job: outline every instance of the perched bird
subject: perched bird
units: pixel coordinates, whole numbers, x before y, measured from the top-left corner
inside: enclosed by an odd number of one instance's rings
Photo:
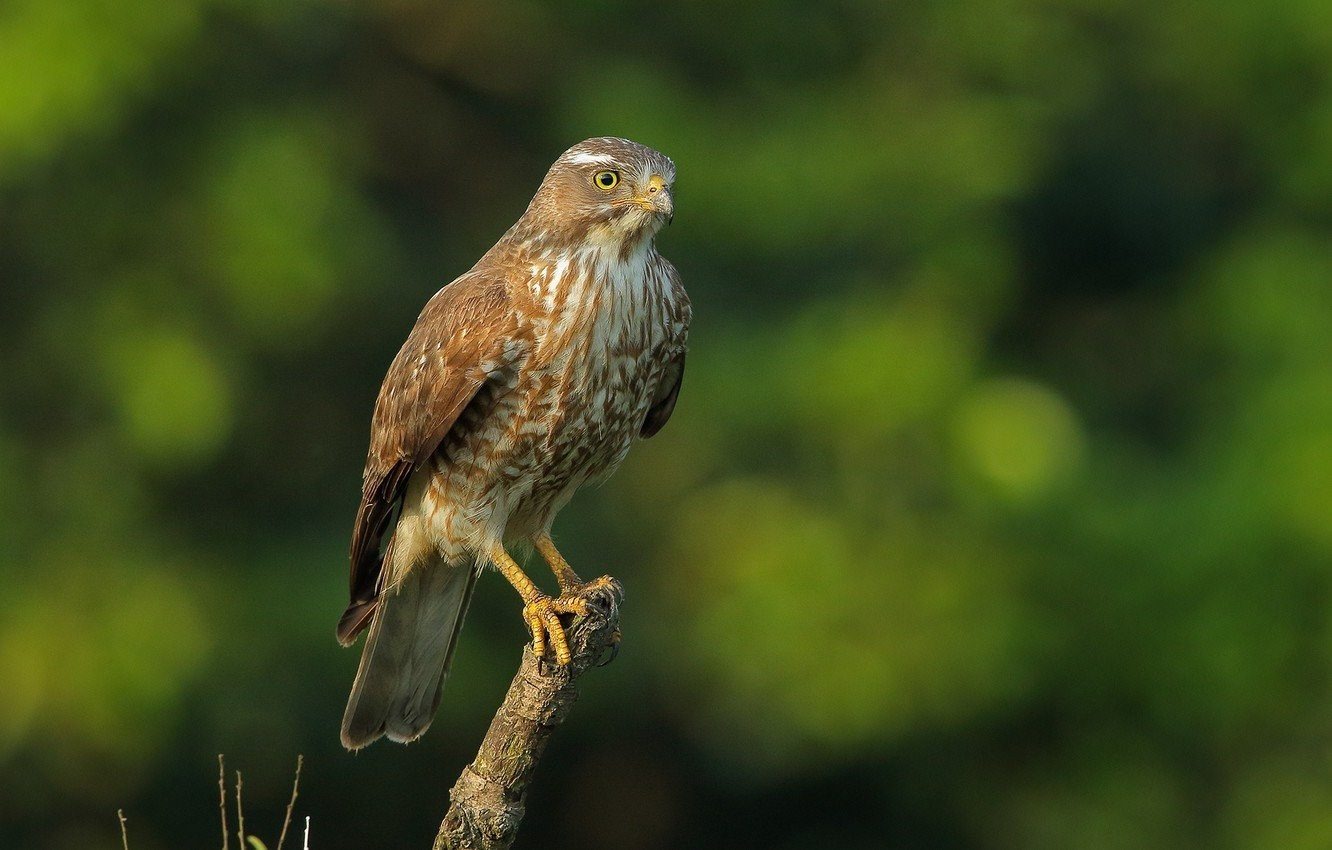
[[[343,720],[342,743],[353,750],[384,736],[403,743],[418,738],[431,724],[478,575],[491,564],[517,589],[538,655],[550,648],[559,664],[568,664],[570,652],[559,614],[586,612],[588,594],[611,580],[582,581],[552,543],[551,524],[579,487],[611,475],[637,437],[652,437],[672,415],[682,380],[691,307],[674,267],[655,249],[654,236],[673,216],[674,163],[659,152],[627,139],[589,138],[569,149],[551,167],[523,215],[476,264],[430,299],[388,370],[376,403],[361,499],[351,542],[350,603],[338,624],[337,637],[346,646],[368,625],[369,632]],[[505,548],[529,543],[551,567],[561,589],[558,598],[542,593]]]

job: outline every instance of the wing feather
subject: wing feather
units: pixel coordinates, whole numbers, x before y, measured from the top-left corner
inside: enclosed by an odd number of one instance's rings
[[[473,271],[443,288],[428,302],[391,365],[379,393],[372,421],[371,440],[363,476],[363,491],[354,526],[350,550],[350,604],[337,626],[339,640],[347,644],[367,625],[375,607],[382,571],[381,544],[413,471],[432,456],[464,410],[489,379],[514,365],[517,348],[517,321],[502,279]]]
[[[671,417],[680,393],[685,366],[686,342],[692,311],[690,300],[673,265],[662,259],[671,290],[671,300],[674,322],[676,329],[675,354],[664,370],[640,429],[640,437],[650,438],[660,431]]]
[[[683,379],[686,353],[682,351],[666,368],[640,430],[640,435],[644,438],[650,438],[660,431],[670,418],[677,402]]]

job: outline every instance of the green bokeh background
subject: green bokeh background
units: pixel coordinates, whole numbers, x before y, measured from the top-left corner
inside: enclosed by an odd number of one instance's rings
[[[679,164],[676,222],[658,241],[680,270],[696,304],[689,370],[675,419],[605,486],[575,499],[556,531],[583,573],[615,572],[628,587],[622,656],[592,678],[541,768],[521,848],[1329,848],[1332,837],[1332,7],[1326,0],[1017,0],[665,3],[390,0],[4,0],[0,23],[0,845],[19,848],[118,848],[115,809],[128,812],[132,850],[216,846],[215,753],[245,771],[247,824],[274,838],[297,752],[307,757],[297,816],[312,816],[312,848],[424,847],[515,666],[525,633],[511,589],[485,577],[436,723],[421,744],[342,753],[336,730],[357,657],[333,642],[371,405],[386,366],[426,298],[476,259],[518,215],[553,157],[587,135],[625,135],[662,149]]]

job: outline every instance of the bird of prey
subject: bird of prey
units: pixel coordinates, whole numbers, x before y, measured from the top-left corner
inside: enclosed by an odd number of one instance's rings
[[[337,627],[339,641],[348,646],[368,626],[369,632],[343,720],[341,742],[353,750],[384,736],[401,743],[417,739],[431,724],[478,575],[490,564],[518,591],[537,655],[552,651],[558,664],[568,664],[571,655],[559,615],[585,613],[588,594],[611,584],[608,577],[584,583],[552,543],[551,524],[579,487],[611,475],[637,437],[653,436],[671,416],[682,382],[691,309],[676,270],[655,248],[655,235],[673,216],[674,162],[657,151],[626,139],[604,137],[582,141],[555,160],[523,215],[472,268],[431,297],[386,374],[373,413],[371,438],[350,551],[350,602]],[[556,598],[541,592],[505,548],[530,544],[551,567],[561,591]]]

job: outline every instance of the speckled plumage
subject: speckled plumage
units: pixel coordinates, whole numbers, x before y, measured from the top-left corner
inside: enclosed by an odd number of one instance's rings
[[[523,216],[471,270],[432,297],[390,368],[377,401],[351,553],[351,602],[338,628],[344,644],[369,623],[372,627],[344,723],[344,744],[358,747],[384,733],[400,741],[415,738],[428,726],[477,573],[505,543],[537,541],[580,486],[612,474],[638,436],[652,436],[670,416],[682,378],[691,307],[675,270],[655,249],[654,235],[673,212],[674,164],[660,153],[627,140],[603,138],[577,144],[555,162]],[[592,181],[609,169],[619,176],[615,190],[602,189]]]

